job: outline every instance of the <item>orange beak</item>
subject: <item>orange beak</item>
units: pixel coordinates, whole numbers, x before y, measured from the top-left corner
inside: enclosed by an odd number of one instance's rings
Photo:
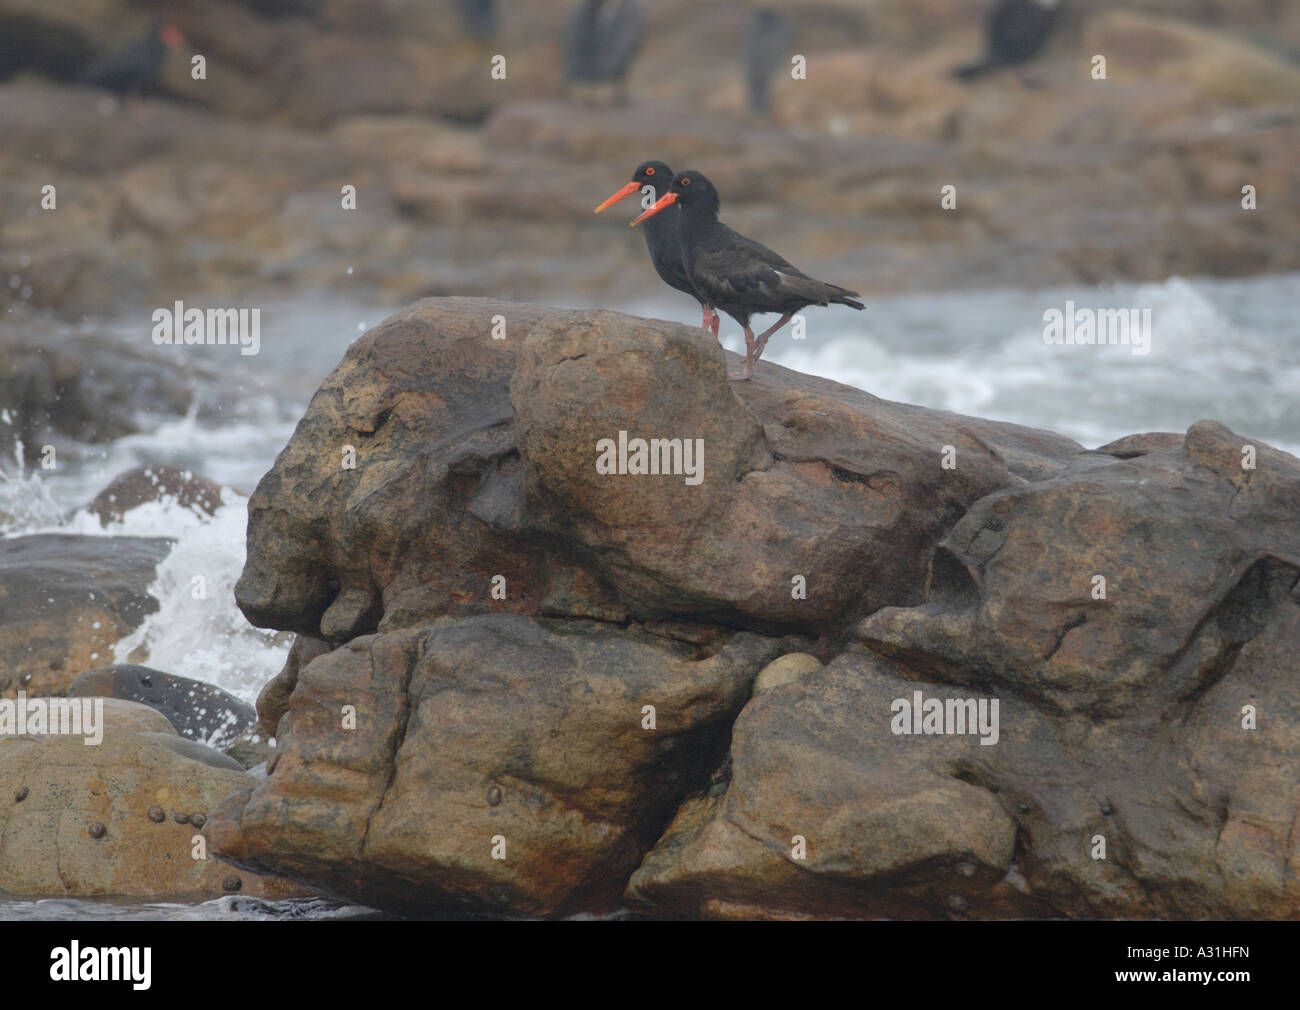
[[[599,213],[605,209],[638,191],[640,187],[639,183],[633,181],[628,183],[621,189],[595,208],[595,213]]]
[[[634,226],[663,210],[677,201],[678,195],[670,191],[648,208],[641,214],[630,222],[630,226]]]

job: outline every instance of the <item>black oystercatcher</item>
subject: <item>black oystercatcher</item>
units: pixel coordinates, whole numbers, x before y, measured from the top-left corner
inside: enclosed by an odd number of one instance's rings
[[[760,9],[751,17],[744,39],[742,56],[751,113],[766,115],[770,107],[770,92],[772,76],[782,67],[788,67],[791,34],[788,21],[777,11],[770,9]]]
[[[699,297],[718,310],[732,316],[744,329],[747,352],[743,370],[730,376],[735,379],[751,379],[754,362],[760,357],[769,338],[803,308],[813,305],[841,304],[860,310],[865,307],[856,292],[811,278],[770,249],[738,233],[719,221],[720,200],[715,187],[696,170],[677,174],[669,191],[631,223],[635,225],[678,203],[683,266]],[[782,318],[756,338],[748,325],[752,314],[780,313]]]
[[[1000,67],[1018,65],[1028,61],[1040,51],[1054,28],[1063,0],[999,0],[987,19],[987,54],[983,61],[955,69],[952,75],[960,79],[971,79]]]
[[[682,253],[678,230],[679,209],[675,209],[669,213],[649,219],[644,230],[647,245],[654,268],[662,280],[671,287],[693,297],[700,303],[702,311],[702,328],[711,331],[716,337],[719,321],[710,308],[698,294],[682,265]],[[651,160],[638,166],[630,182],[594,209],[598,213],[627,197],[648,188],[649,203],[654,203],[659,195],[667,192],[674,178],[671,170],[664,162]]]
[[[643,18],[640,0],[620,0],[618,7],[610,13],[604,10],[605,0],[582,0],[569,20],[566,35],[566,79],[572,85],[586,84],[590,85],[613,84],[616,99],[623,100],[624,78],[640,47],[643,30]]]
[[[133,42],[100,58],[84,71],[80,79],[85,83],[122,94],[142,95],[155,90],[168,48],[178,49],[185,44],[184,36],[175,24],[155,21],[146,34]]]
[[[456,0],[461,20],[467,34],[473,39],[480,41],[488,41],[495,37],[497,28],[495,0]]]

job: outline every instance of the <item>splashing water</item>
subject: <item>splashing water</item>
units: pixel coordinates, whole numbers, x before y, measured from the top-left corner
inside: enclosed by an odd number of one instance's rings
[[[27,473],[23,465],[24,447],[20,439],[14,442],[14,463],[11,469],[0,462],[0,537],[56,524],[62,519],[63,511],[50,493],[47,483],[38,472]],[[8,412],[3,410],[1,420],[8,421]]]
[[[244,539],[247,499],[226,487],[216,514],[208,517],[171,502],[149,502],[127,511],[122,520],[101,528],[98,518],[82,509],[61,530],[100,535],[170,536],[176,544],[159,566],[149,592],[159,603],[159,609],[113,647],[115,663],[138,662],[175,674],[211,683],[252,704],[263,685],[282,669],[293,635],[256,628],[250,625],[234,603],[233,589],[245,562]]]

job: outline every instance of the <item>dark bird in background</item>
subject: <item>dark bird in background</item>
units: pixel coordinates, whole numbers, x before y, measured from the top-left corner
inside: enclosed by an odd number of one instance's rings
[[[184,36],[175,24],[156,20],[146,34],[123,47],[107,54],[93,63],[82,73],[80,80],[84,83],[121,94],[143,95],[155,91],[168,49],[178,50],[186,44]]]
[[[743,327],[746,343],[746,359],[742,372],[730,374],[733,379],[750,379],[769,338],[803,308],[813,305],[841,304],[860,310],[865,307],[855,292],[811,278],[770,249],[734,231],[718,220],[720,201],[716,188],[698,171],[687,171],[677,174],[668,193],[633,221],[634,225],[655,216],[674,204],[680,205],[679,228],[683,269],[703,302],[731,316]],[[749,324],[752,314],[781,313],[780,320],[755,338]]]
[[[94,49],[80,25],[73,21],[64,22],[60,19],[42,18],[35,8],[31,13],[8,13],[0,16],[0,82],[23,72],[35,72],[61,81],[74,79],[93,57]]]
[[[750,110],[759,116],[769,113],[772,78],[784,67],[788,67],[792,34],[787,19],[775,10],[764,8],[755,12],[748,23],[744,37],[741,53]]]
[[[613,85],[618,101],[625,99],[625,76],[640,47],[643,33],[643,15],[640,0],[620,0],[616,8],[607,11],[605,0],[582,0],[571,16],[566,30],[566,80],[572,85]]]
[[[694,284],[684,271],[678,228],[680,208],[674,207],[666,213],[646,219],[644,231],[647,246],[654,268],[662,280],[671,287],[696,299],[702,310],[702,328],[717,335],[719,321],[709,305],[704,302],[697,293]],[[627,197],[644,190],[651,203],[667,192],[673,180],[673,172],[664,162],[651,160],[638,166],[630,182],[594,209],[598,213]]]
[[[1020,65],[1033,58],[1043,47],[1055,27],[1063,0],[998,0],[987,19],[987,54],[982,61],[954,69],[953,76],[959,79],[968,80],[1001,67]]]
[[[455,0],[465,32],[471,38],[478,41],[488,41],[495,37],[497,29],[497,12],[495,0]]]

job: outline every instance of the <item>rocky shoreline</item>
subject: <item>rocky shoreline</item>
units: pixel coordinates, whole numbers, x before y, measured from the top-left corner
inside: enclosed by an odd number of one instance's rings
[[[644,250],[616,221],[592,218],[593,205],[647,156],[704,172],[721,188],[728,221],[746,234],[779,236],[782,252],[816,277],[832,273],[863,293],[1164,280],[1172,275],[1238,276],[1300,269],[1294,142],[1300,96],[1300,11],[1265,0],[1145,0],[1110,9],[1083,8],[1027,83],[1011,73],[967,87],[949,74],[979,49],[979,5],[893,0],[799,3],[797,47],[810,60],[807,79],[778,82],[770,121],[746,114],[736,45],[748,13],[744,4],[717,4],[697,17],[687,0],[658,0],[649,41],[633,69],[628,107],[602,109],[565,100],[555,0],[517,0],[491,46],[465,43],[437,4],[395,4],[380,14],[369,0],[333,0],[266,14],[247,5],[186,3],[176,16],[211,71],[197,82],[180,59],[165,74],[165,97],[134,116],[92,89],[68,84],[64,67],[38,64],[0,81],[0,195],[7,209],[0,232],[0,308],[98,316],[172,303],[176,296],[253,304],[328,290],[388,306],[450,293],[621,304],[644,294]],[[145,14],[127,0],[45,4],[0,0],[0,25],[21,53],[95,51],[97,23],[125,36]],[[1098,52],[1110,58],[1106,81],[1091,78],[1089,61]],[[509,60],[506,80],[489,78],[492,55]],[[39,194],[57,181],[57,210],[42,209]],[[1242,209],[1247,184],[1258,193],[1258,212]],[[344,186],[356,188],[356,210],[343,208]],[[940,204],[946,186],[955,186],[956,207]]]
[[[723,350],[699,329],[617,314],[456,297],[418,302],[360,338],[322,386],[249,505],[248,557],[236,600],[253,624],[298,634],[284,671],[264,687],[256,714],[236,708],[243,771],[203,757],[213,726],[179,728],[160,713],[189,689],[165,672],[125,666],[83,678],[89,655],[2,691],[114,698],[102,747],[55,737],[0,737],[0,888],[12,894],[221,893],[233,873],[248,894],[323,894],[408,916],[554,917],[620,910],[676,918],[1298,918],[1300,857],[1294,832],[1300,700],[1292,675],[1300,625],[1300,460],[1209,420],[1177,433],[1140,433],[1092,451],[1050,432],[911,406],[761,362],[753,383],[728,383]],[[145,870],[165,830],[174,874],[153,881]],[[596,466],[602,438],[625,446],[622,474]],[[635,439],[655,440],[659,473],[637,472]],[[184,859],[197,811],[212,861]],[[696,440],[699,481],[688,482],[675,441]],[[47,640],[69,641],[82,616],[71,606]],[[41,537],[15,537],[0,546],[19,555]],[[506,317],[507,339],[492,339],[493,316]]]

